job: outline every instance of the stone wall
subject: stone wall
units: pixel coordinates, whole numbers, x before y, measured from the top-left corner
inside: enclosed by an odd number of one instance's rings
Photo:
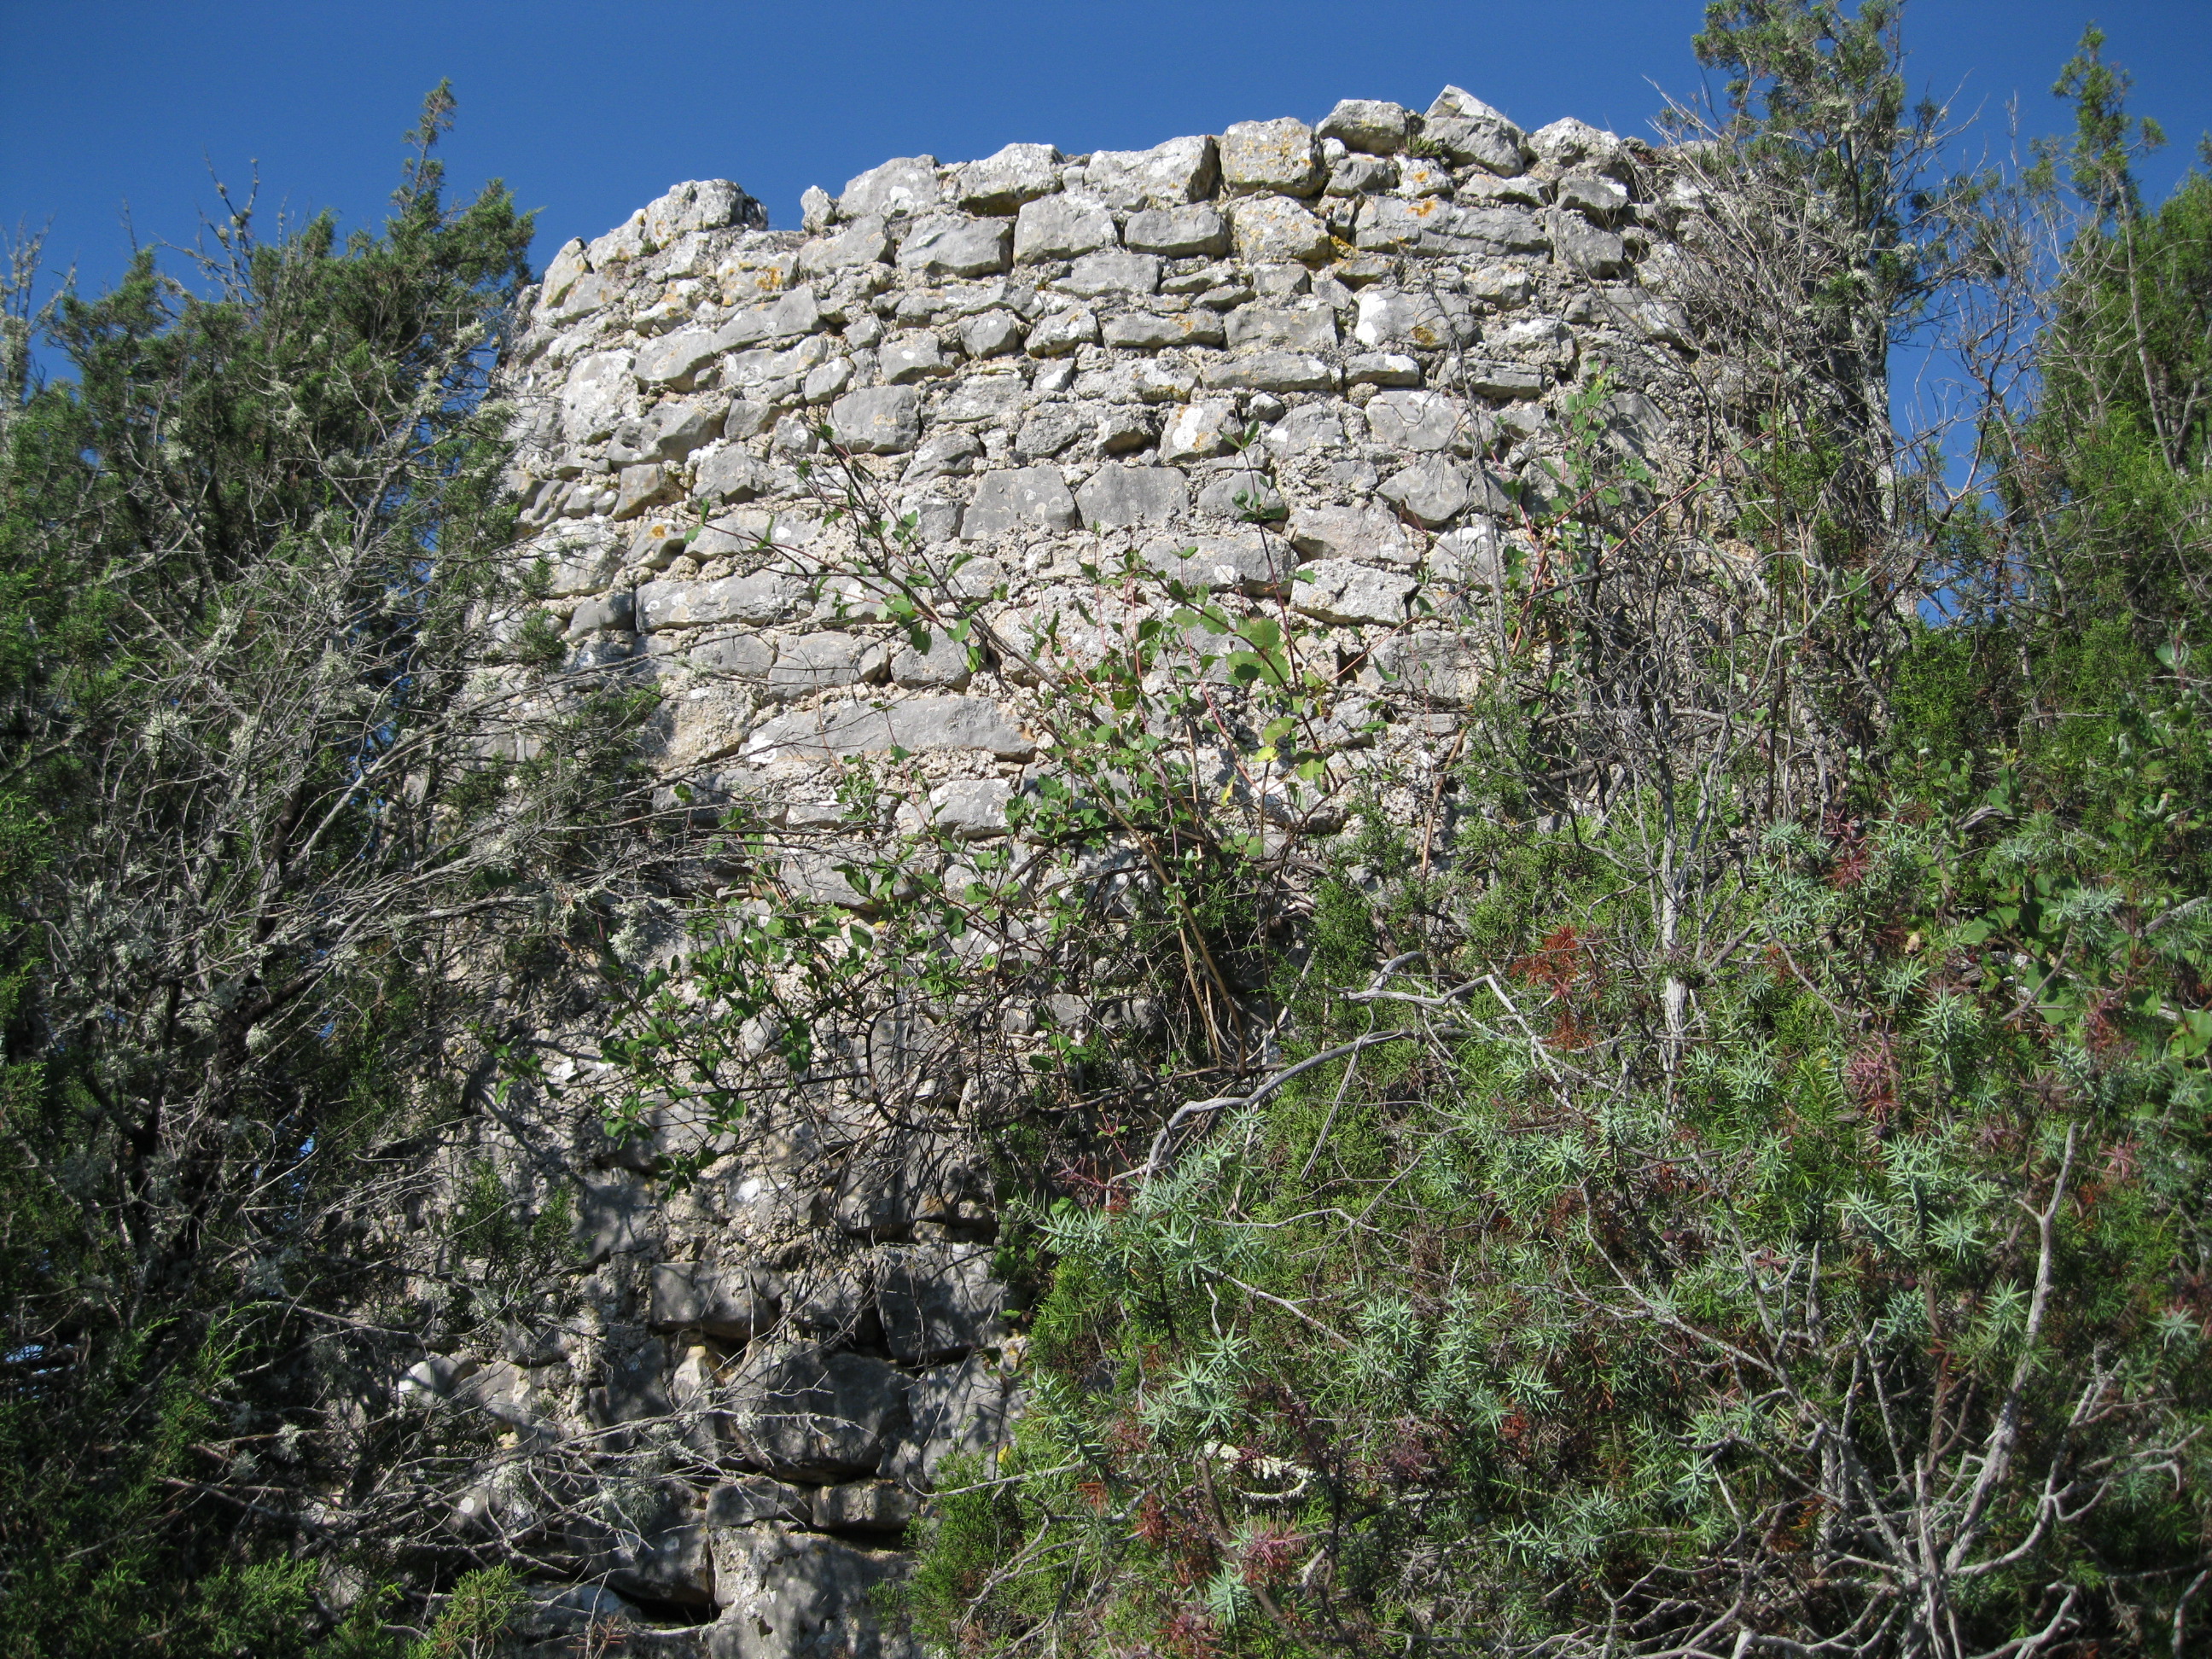
[[[960,166],[905,157],[805,198],[804,228],[782,232],[733,184],[683,184],[597,241],[561,248],[507,351],[505,375],[524,436],[514,483],[578,665],[649,679],[664,696],[655,759],[708,800],[740,795],[793,830],[837,822],[840,758],[903,750],[922,788],[904,807],[982,843],[1006,834],[1005,803],[1052,763],[1021,672],[977,672],[948,640],[920,652],[840,577],[853,532],[803,469],[825,421],[928,547],[959,552],[958,585],[1006,639],[1060,638],[1076,656],[1159,601],[1085,573],[1134,564],[1316,625],[1340,667],[1343,729],[1382,727],[1340,760],[1408,815],[1449,760],[1473,670],[1459,630],[1498,583],[1528,507],[1556,490],[1563,401],[1607,374],[1607,443],[1658,458],[1692,353],[1663,282],[1681,200],[1660,153],[1571,120],[1530,133],[1449,87],[1423,115],[1371,100],[1343,102],[1317,125],[1267,119],[1142,150],[1071,156],[1031,143]],[[702,1180],[679,1190],[661,1178],[665,1158],[708,1133],[663,1123],[647,1143],[593,1144],[589,1126],[517,1107],[486,1128],[519,1191],[582,1174],[585,1270],[570,1313],[495,1352],[426,1358],[408,1386],[608,1455],[660,1445],[666,1455],[629,1462],[621,1502],[574,1504],[561,1575],[537,1592],[543,1652],[570,1652],[595,1610],[629,1622],[632,1652],[872,1655],[910,1647],[872,1612],[868,1589],[902,1572],[901,1534],[950,1451],[989,1449],[1019,1409],[1018,1354],[989,1267],[994,1202],[981,1151],[930,1137],[761,1123],[718,1142]],[[472,1498],[474,1525],[522,1533],[552,1500],[513,1483]],[[568,1036],[554,1082],[594,1073],[587,1020]],[[787,873],[819,897],[860,896],[799,860]]]

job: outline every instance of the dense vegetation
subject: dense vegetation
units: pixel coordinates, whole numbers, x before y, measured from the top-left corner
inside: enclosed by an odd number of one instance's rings
[[[2138,203],[2124,85],[2092,29],[2062,82],[2081,136],[2023,179],[1921,180],[1939,117],[1905,112],[1887,8],[1714,6],[1699,50],[1734,77],[1710,184],[1751,200],[1747,232],[1808,210],[1826,239],[1782,294],[1747,280],[1700,295],[1766,390],[1668,536],[1595,441],[1564,503],[1530,520],[1553,578],[1509,592],[1496,686],[1464,750],[1450,857],[1431,858],[1429,830],[1374,822],[1311,894],[1304,962],[1282,979],[1296,1065],[1218,1102],[1178,1157],[1134,1158],[1120,1180],[1038,1199],[1007,1262],[1033,1274],[1032,1413],[1014,1450],[945,1501],[916,1601],[933,1637],[957,1651],[2014,1654],[2201,1651],[2212,1559],[2206,1461],[2212,912],[2208,907],[2207,413],[2212,180],[2193,173],[2155,213]],[[1986,393],[1967,487],[1946,490],[1941,459],[1898,467],[1861,420],[1893,331],[1950,318]]]
[[[18,259],[0,472],[0,971],[6,1039],[0,1093],[0,1653],[390,1651],[372,1595],[345,1630],[318,1636],[326,1571],[337,1562],[379,1582],[420,1519],[404,1484],[312,1509],[307,1498],[356,1475],[367,1449],[404,1462],[374,1349],[439,1316],[396,1280],[388,1224],[441,1121],[466,1108],[465,1036],[495,1041],[517,1012],[497,976],[562,933],[549,881],[590,882],[623,782],[620,707],[535,702],[530,653],[488,630],[492,605],[530,580],[513,565],[502,411],[484,398],[502,319],[523,288],[532,225],[495,183],[464,207],[447,204],[432,149],[451,108],[443,89],[428,104],[387,226],[341,240],[328,216],[257,238],[249,203],[231,203],[182,284],[143,250],[111,294],[63,296],[38,319],[66,378],[29,378],[29,258]],[[356,1437],[329,1432],[350,1401]]]

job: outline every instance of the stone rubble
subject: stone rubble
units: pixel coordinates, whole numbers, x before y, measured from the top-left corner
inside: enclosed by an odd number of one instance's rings
[[[829,580],[847,532],[801,472],[824,421],[1008,638],[1030,640],[1080,599],[1115,626],[1140,611],[1082,574],[1133,562],[1245,609],[1321,625],[1345,671],[1341,724],[1349,732],[1382,710],[1387,734],[1347,757],[1387,799],[1419,784],[1457,708],[1480,694],[1474,660],[1449,624],[1486,603],[1522,532],[1522,506],[1557,489],[1562,399],[1610,374],[1620,440],[1647,453],[1667,433],[1663,366],[1686,361],[1688,329],[1660,280],[1681,203],[1658,151],[1570,120],[1528,134],[1472,94],[1448,86],[1425,110],[1346,99],[1316,122],[1260,118],[1140,150],[1076,155],[1025,142],[964,164],[899,157],[805,200],[801,229],[783,231],[727,181],[682,184],[603,237],[560,248],[504,359],[522,444],[512,483],[574,653],[660,691],[653,760],[705,800],[751,799],[788,827],[836,827],[838,757],[903,752],[933,784],[899,821],[1003,845],[1009,803],[1047,769],[1018,664],[978,674],[950,640],[920,649]],[[658,1184],[663,1162],[708,1131],[665,1121],[647,1146],[604,1157],[580,1190],[586,1328],[465,1361],[505,1366],[508,1418],[568,1435],[638,1436],[666,1421],[721,1474],[714,1485],[672,1480],[629,1523],[580,1528],[577,1585],[533,1592],[538,1654],[568,1653],[593,1615],[629,1630],[631,1652],[902,1656],[917,1651],[869,1600],[909,1559],[896,1547],[946,1457],[989,1455],[1021,1409],[1003,1290],[989,1273],[995,1199],[973,1152],[915,1134],[739,1145],[683,1194]],[[830,851],[797,850],[788,868],[800,890],[865,910]],[[890,1028],[881,1063],[903,1076],[933,1037],[912,1023]],[[458,1399],[465,1383],[433,1367],[412,1387]],[[678,1625],[656,1609],[710,1609],[712,1624]]]

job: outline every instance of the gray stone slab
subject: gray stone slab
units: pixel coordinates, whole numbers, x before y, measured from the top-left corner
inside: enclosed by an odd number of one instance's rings
[[[1076,258],[1069,275],[1055,285],[1062,290],[1087,297],[1116,295],[1149,295],[1158,291],[1162,262],[1157,255],[1117,249],[1100,249]]]
[[[721,350],[750,345],[797,337],[814,331],[821,325],[817,304],[811,287],[801,285],[768,305],[744,311],[722,326],[715,334]]]
[[[1281,195],[1261,195],[1239,198],[1231,204],[1230,214],[1234,246],[1240,257],[1257,262],[1292,262],[1319,265],[1334,257],[1334,246],[1326,225],[1301,203]]]
[[[770,694],[781,698],[796,698],[815,691],[866,684],[883,678],[888,657],[881,644],[843,633],[826,632],[784,637],[779,644],[775,662],[767,679]]]
[[[850,179],[836,203],[840,218],[853,222],[871,216],[890,218],[915,215],[938,206],[942,196],[934,157],[926,155],[890,160]]]
[[[896,263],[902,268],[930,274],[973,277],[1006,270],[1012,260],[1012,227],[1004,219],[974,219],[958,216],[933,215],[915,222],[902,238]]]
[[[1408,600],[1419,584],[1414,578],[1343,560],[1320,560],[1299,567],[1291,591],[1292,608],[1326,622],[1340,624],[1395,626],[1407,620]]]
[[[1317,192],[1324,177],[1313,130],[1292,117],[1231,124],[1220,137],[1219,146],[1223,185],[1231,193],[1297,196]]]
[[[957,1454],[978,1455],[1005,1443],[1021,1413],[1022,1401],[1012,1380],[986,1356],[977,1354],[963,1362],[925,1370],[912,1379],[906,1399],[908,1426],[885,1456],[882,1472],[915,1490],[927,1492],[944,1459]]]
[[[979,750],[1010,760],[1028,759],[1035,751],[1035,743],[1013,725],[994,702],[978,697],[925,696],[881,702],[854,702],[778,716],[757,727],[744,744],[745,757],[759,764],[778,757],[820,758],[891,750]]]
[[[1082,171],[1082,187],[1115,209],[1126,210],[1199,202],[1212,194],[1219,177],[1217,143],[1210,137],[1187,137],[1170,140],[1146,151],[1094,151]]]
[[[1456,166],[1479,165],[1494,174],[1508,176],[1522,173],[1526,166],[1522,131],[1499,112],[1455,86],[1447,86],[1430,106],[1424,118],[1423,136]]]
[[[746,1528],[719,1531],[713,1535],[722,1618],[706,1630],[705,1659],[922,1659],[922,1649],[896,1610],[897,1589],[911,1571],[912,1556],[896,1551],[864,1549],[823,1534],[769,1522]]]
[[[1033,357],[1051,358],[1071,356],[1083,345],[1098,343],[1100,332],[1096,313],[1088,307],[1077,307],[1048,314],[1029,329],[1025,343],[1028,353]]]
[[[671,628],[731,623],[769,623],[786,616],[806,598],[806,586],[793,576],[775,572],[757,572],[702,582],[658,580],[643,584],[636,590],[638,624],[641,631],[653,632]]]
[[[974,495],[963,518],[962,537],[970,540],[983,539],[1024,529],[1058,531],[1075,528],[1080,521],[1076,503],[1058,469],[1048,465],[990,471],[979,477]]]
[[[1117,242],[1115,222],[1104,204],[1097,198],[1065,194],[1043,198],[1024,204],[1016,217],[1012,252],[1017,262],[1025,264],[1073,258]]]
[[[989,157],[960,166],[951,179],[954,197],[966,210],[979,214],[1011,215],[1025,203],[1060,189],[1061,155],[1050,144],[1010,143]]]
[[[1130,312],[1109,316],[1103,326],[1103,343],[1117,348],[1148,351],[1190,346],[1218,347],[1225,342],[1224,323],[1218,313],[1202,309],[1171,313]]]
[[[920,401],[918,392],[911,386],[878,386],[864,388],[839,398],[832,406],[830,425],[839,442],[863,453],[900,453],[914,448],[920,434]]]
[[[1231,234],[1228,221],[1218,210],[1208,204],[1198,203],[1172,207],[1147,210],[1133,215],[1125,228],[1123,240],[1127,247],[1168,257],[1218,256],[1228,252]]]
[[[1163,576],[1192,587],[1234,589],[1254,594],[1274,594],[1286,591],[1297,564],[1297,555],[1281,538],[1255,530],[1196,536],[1173,541],[1155,541],[1141,550],[1141,561]]]
[[[1413,537],[1394,514],[1380,507],[1330,504],[1301,508],[1292,514],[1286,533],[1294,548],[1310,559],[1340,559],[1398,564],[1408,564],[1419,560],[1419,550]]]
[[[828,276],[851,268],[888,263],[891,257],[891,241],[884,219],[869,215],[829,235],[810,241],[800,249],[798,258],[800,269]]]
[[[776,1312],[776,1300],[757,1284],[749,1270],[693,1263],[661,1262],[653,1267],[649,1277],[649,1324],[657,1330],[696,1329],[711,1336],[740,1342],[749,1340],[773,1323]]]
[[[1376,393],[1363,410],[1375,442],[1397,449],[1424,453],[1480,446],[1486,436],[1479,414],[1443,393],[1427,391],[1388,391]]]
[[[1239,388],[1275,392],[1334,390],[1337,383],[1337,370],[1322,358],[1294,352],[1263,350],[1239,353],[1206,362],[1203,374],[1204,385],[1212,389]]]
[[[1340,343],[1334,309],[1322,304],[1301,307],[1274,307],[1248,304],[1229,313],[1226,319],[1227,343],[1232,349],[1275,349],[1301,352],[1333,351]]]
[[[925,1245],[890,1250],[878,1269],[877,1303],[893,1357],[906,1364],[933,1364],[1000,1341],[1006,1333],[1002,1316],[1006,1288],[990,1274],[991,1248],[984,1245],[947,1247]]]
[[[781,1480],[810,1482],[838,1481],[872,1473],[880,1461],[888,1438],[904,1426],[906,1381],[891,1365],[870,1357],[801,1347],[750,1352],[720,1398],[725,1430],[745,1462]]]
[[[1350,99],[1340,100],[1316,128],[1316,136],[1322,138],[1335,137],[1350,149],[1377,155],[1393,155],[1403,149],[1409,132],[1411,112],[1395,103],[1375,100]]]
[[[1188,510],[1189,489],[1182,474],[1173,467],[1107,465],[1101,465],[1075,494],[1081,523],[1112,529],[1148,523],[1166,523]]]

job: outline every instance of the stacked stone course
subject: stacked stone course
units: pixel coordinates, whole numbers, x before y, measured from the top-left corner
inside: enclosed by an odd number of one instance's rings
[[[1087,574],[1125,562],[1321,629],[1342,669],[1343,728],[1387,721],[1385,738],[1345,757],[1386,802],[1418,798],[1453,743],[1452,708],[1477,692],[1458,625],[1488,602],[1528,508],[1556,489],[1563,398],[1609,374],[1609,443],[1659,460],[1690,339],[1667,289],[1671,228],[1688,204],[1658,151],[1568,119],[1530,133],[1450,87],[1425,111],[1347,100],[1321,121],[1257,120],[1135,151],[1073,155],[1027,143],[963,165],[903,157],[805,198],[799,232],[770,230],[758,205],[726,181],[683,184],[602,238],[559,250],[504,366],[522,440],[514,483],[578,663],[648,678],[664,696],[656,758],[708,799],[740,794],[790,828],[834,824],[840,757],[908,750],[930,787],[902,812],[979,841],[1005,835],[1006,799],[1048,765],[1016,668],[977,673],[949,640],[919,651],[839,574],[851,532],[802,472],[825,422],[932,548],[961,554],[958,584],[1008,639],[1033,639],[1084,606],[1094,641],[1158,602]],[[593,1586],[542,1593],[549,1655],[593,1608],[622,1611],[635,1651],[875,1656],[911,1645],[870,1612],[869,1588],[904,1571],[894,1539],[949,1453],[995,1444],[1019,1403],[989,1252],[993,1199],[975,1151],[929,1141],[737,1145],[695,1189],[663,1192],[655,1173],[682,1125],[648,1146],[606,1152],[584,1188],[589,1335],[496,1357],[425,1361],[415,1386],[591,1435],[674,1420],[726,1479],[667,1482],[647,1520],[577,1542]],[[795,856],[786,874],[816,898],[861,902],[836,872]],[[711,1625],[662,1628],[614,1594],[715,1612]]]

